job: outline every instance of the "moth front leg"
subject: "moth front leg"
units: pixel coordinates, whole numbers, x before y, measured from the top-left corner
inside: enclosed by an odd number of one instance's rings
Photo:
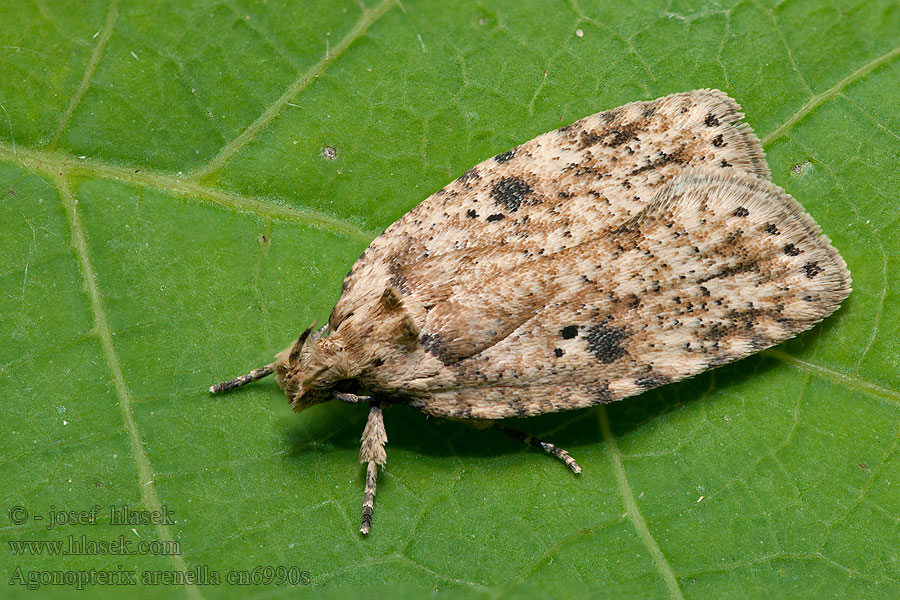
[[[383,445],[387,443],[387,437],[384,425],[382,410],[378,401],[371,401],[367,423],[361,438],[362,443],[359,458],[360,464],[367,464],[365,492],[360,532],[365,536],[369,533],[371,525],[374,507],[374,499],[376,491],[377,473],[377,466],[386,464],[386,452]]]
[[[371,396],[363,396],[350,393],[338,392],[334,391],[333,394],[336,399],[345,402],[355,404],[371,401]]]

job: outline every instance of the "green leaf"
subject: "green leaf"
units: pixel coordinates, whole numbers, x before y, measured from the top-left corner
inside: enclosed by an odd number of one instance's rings
[[[149,585],[88,588],[147,597],[243,597],[251,589],[225,580],[269,565],[306,573],[317,592],[343,596],[349,583],[413,594],[434,589],[474,597],[624,595],[646,598],[900,596],[900,344],[900,212],[900,111],[900,6],[887,0],[759,2],[489,2],[476,4],[411,2],[125,2],[4,2],[0,9],[0,423],[2,578],[7,594],[26,596],[29,576],[45,591],[68,597],[78,572],[133,572]],[[207,395],[208,385],[263,364],[313,321],[326,319],[348,268],[375,235],[431,193],[483,158],[600,109],[699,87],[719,87],[740,101],[765,145],[775,180],[805,205],[850,264],[855,290],[836,315],[798,339],[736,364],[612,405],[513,423],[569,449],[585,470],[577,479],[560,464],[491,430],[433,419],[400,405],[386,410],[389,461],[380,479],[373,531],[365,540],[357,534],[364,474],[356,459],[366,409],[330,402],[295,416],[271,378],[220,398]],[[134,554],[32,555],[9,541],[70,541],[126,540]],[[115,524],[109,506],[169,512],[167,523]],[[183,569],[221,577],[220,585],[169,586],[163,578]],[[89,511],[98,506],[98,520],[49,527],[49,511]],[[258,585],[265,597],[287,597],[292,586]]]

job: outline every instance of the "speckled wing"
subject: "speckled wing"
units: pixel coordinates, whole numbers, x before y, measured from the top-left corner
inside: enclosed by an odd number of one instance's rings
[[[530,256],[524,267],[500,271],[486,309],[501,322],[515,325],[466,358],[454,352],[453,337],[467,334],[464,320],[484,313],[476,298],[456,321],[429,321],[422,330],[433,337],[423,350],[432,360],[418,358],[419,376],[405,383],[413,406],[433,415],[481,418],[523,416],[577,408],[624,398],[741,358],[796,335],[834,312],[850,291],[850,275],[842,258],[799,204],[770,181],[731,169],[690,168],[664,186],[644,210],[618,225],[595,224],[593,233],[578,244],[547,256]],[[464,296],[463,288],[456,288],[460,301]],[[532,295],[542,294],[537,304]]]
[[[620,225],[644,208],[657,189],[686,167],[705,165],[716,168],[732,168],[765,178],[770,177],[759,141],[742,119],[739,104],[719,90],[699,90],[626,105],[581,119],[565,127],[547,133],[477,165],[415,207],[378,237],[357,261],[344,281],[343,293],[329,320],[332,329],[374,294],[379,294],[389,284],[407,292],[414,290],[404,279],[423,259],[452,258],[455,251],[517,245],[521,256],[506,258],[520,265],[530,260],[529,256],[553,254],[584,242],[599,231]]]

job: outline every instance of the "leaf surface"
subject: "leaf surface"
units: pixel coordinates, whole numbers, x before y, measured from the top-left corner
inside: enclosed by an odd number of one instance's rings
[[[225,580],[258,567],[296,567],[320,593],[341,597],[353,583],[413,594],[433,589],[474,597],[601,594],[657,598],[846,596],[887,598],[900,596],[900,345],[900,203],[900,111],[900,6],[888,1],[638,2],[355,3],[135,2],[7,2],[0,9],[0,451],[3,514],[20,505],[29,512],[24,523],[4,520],[2,574],[10,593],[26,596],[28,573],[59,570],[133,571],[153,586],[115,588],[116,594],[170,597],[165,572],[218,573],[222,584],[177,586],[174,591],[192,598],[244,597],[249,588]],[[356,459],[366,409],[332,402],[295,416],[271,378],[224,397],[208,397],[208,385],[265,363],[316,318],[322,323],[339,294],[342,277],[371,239],[418,202],[484,158],[601,109],[699,87],[720,87],[738,100],[764,143],[775,180],[807,207],[849,263],[855,290],[837,314],[795,340],[736,364],[612,405],[511,423],[568,449],[585,470],[582,476],[496,432],[433,419],[399,406],[386,411],[389,462],[380,479],[373,531],[367,540],[357,534],[364,474]],[[156,543],[133,554],[33,555],[7,542],[119,538]],[[169,511],[166,523],[114,524],[108,508]],[[89,511],[98,505],[98,522],[47,525],[50,510]],[[256,593],[287,598],[293,587],[269,583]],[[67,596],[73,585],[43,585],[44,590]]]

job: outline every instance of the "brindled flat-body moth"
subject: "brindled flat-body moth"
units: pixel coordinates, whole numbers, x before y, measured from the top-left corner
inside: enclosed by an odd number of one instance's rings
[[[363,434],[360,461],[368,466],[361,532],[369,533],[378,467],[386,462],[382,402],[405,403],[429,415],[470,419],[521,417],[611,402],[729,363],[795,336],[834,312],[850,292],[850,275],[842,258],[803,207],[772,182],[759,140],[742,120],[739,104],[722,92],[705,89],[634,103],[596,114],[542,135],[471,168],[395,222],[364,251],[345,278],[341,296],[323,329],[309,328],[267,366],[210,389],[216,393],[274,373],[296,411],[333,398],[370,405],[370,415]],[[503,430],[558,457],[577,473],[581,470],[565,450],[501,425]]]

